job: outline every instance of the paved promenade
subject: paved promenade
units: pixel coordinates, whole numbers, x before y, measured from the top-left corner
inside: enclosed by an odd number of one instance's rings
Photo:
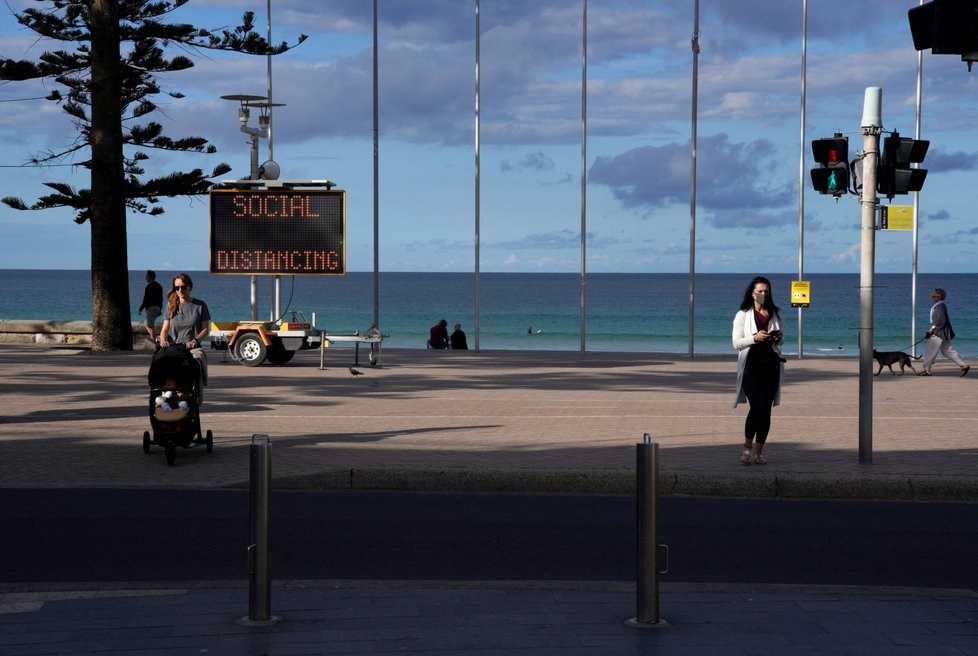
[[[214,431],[214,451],[180,450],[175,467],[167,467],[161,447],[142,455],[142,433],[149,429],[147,373],[150,351],[99,355],[80,348],[0,345],[0,443],[8,466],[0,469],[0,487],[223,487],[247,485],[251,435],[270,435],[275,484],[282,487],[323,487],[524,490],[629,493],[634,489],[635,445],[648,432],[659,446],[660,492],[752,496],[888,498],[978,500],[978,374],[960,378],[956,366],[940,359],[932,378],[883,373],[873,380],[872,464],[859,464],[858,362],[855,358],[821,357],[788,360],[786,382],[765,453],[770,464],[745,466],[738,463],[746,405],[732,409],[735,358],[639,354],[385,350],[379,368],[361,362],[352,375],[353,348],[328,348],[323,371],[319,351],[303,351],[287,366],[246,367],[210,351],[210,382],[201,412],[203,429]]]
[[[694,358],[648,354],[385,351],[378,369],[362,363],[352,375],[353,349],[330,348],[322,371],[318,352],[302,352],[288,366],[248,368],[210,353],[210,385],[202,412],[203,427],[215,433],[215,450],[181,449],[174,467],[167,467],[161,448],[142,454],[142,432],[149,429],[146,375],[150,352],[99,354],[67,347],[0,345],[0,447],[4,455],[0,487],[175,487],[203,489],[247,485],[251,435],[271,436],[274,484],[281,487],[515,490],[632,493],[636,444],[648,432],[659,446],[660,492],[756,496],[978,500],[977,376],[957,377],[958,369],[941,360],[932,378],[882,374],[874,381],[873,464],[858,463],[858,366],[855,358],[810,358],[787,361],[788,377],[767,450],[770,465],[746,467],[738,462],[745,407],[731,409],[734,356]],[[662,584],[660,599],[661,629],[635,629],[623,624],[637,613],[634,586],[626,583],[274,581],[271,609],[282,620],[269,626],[243,626],[249,595],[246,580],[222,584],[13,586],[0,582],[0,650],[1,654],[373,654],[614,655],[625,654],[716,655],[777,654],[978,655],[978,594],[973,591]]]

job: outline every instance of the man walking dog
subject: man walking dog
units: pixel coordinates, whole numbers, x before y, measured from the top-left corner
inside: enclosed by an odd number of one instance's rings
[[[930,326],[926,334],[927,340],[922,363],[923,370],[920,375],[925,376],[933,376],[932,369],[938,353],[942,353],[960,367],[960,376],[966,376],[970,368],[955,350],[952,344],[955,334],[951,326],[945,302],[948,293],[942,288],[935,288],[931,293],[931,298],[934,302],[929,314]]]

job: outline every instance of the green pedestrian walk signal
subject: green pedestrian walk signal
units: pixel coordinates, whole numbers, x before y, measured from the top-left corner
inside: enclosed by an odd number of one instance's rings
[[[838,133],[832,138],[817,139],[812,141],[812,151],[819,168],[811,169],[811,176],[814,189],[822,194],[829,194],[838,198],[849,192],[850,171],[848,161],[848,139]]]

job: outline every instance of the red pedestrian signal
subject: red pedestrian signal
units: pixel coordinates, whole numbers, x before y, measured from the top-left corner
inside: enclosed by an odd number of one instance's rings
[[[822,194],[829,194],[838,198],[848,193],[850,174],[848,159],[848,139],[837,133],[836,137],[812,140],[812,149],[815,161],[819,164],[819,168],[811,169],[811,176],[814,189]]]

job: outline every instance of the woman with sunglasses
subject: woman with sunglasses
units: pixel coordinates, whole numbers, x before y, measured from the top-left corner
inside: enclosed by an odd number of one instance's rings
[[[160,336],[160,345],[165,348],[171,344],[183,344],[190,350],[200,369],[202,385],[207,385],[207,367],[206,356],[201,346],[201,342],[208,337],[211,317],[206,303],[190,296],[193,285],[191,277],[185,273],[179,273],[173,278],[171,290],[168,294]],[[202,388],[198,395],[198,403],[202,402]]]

